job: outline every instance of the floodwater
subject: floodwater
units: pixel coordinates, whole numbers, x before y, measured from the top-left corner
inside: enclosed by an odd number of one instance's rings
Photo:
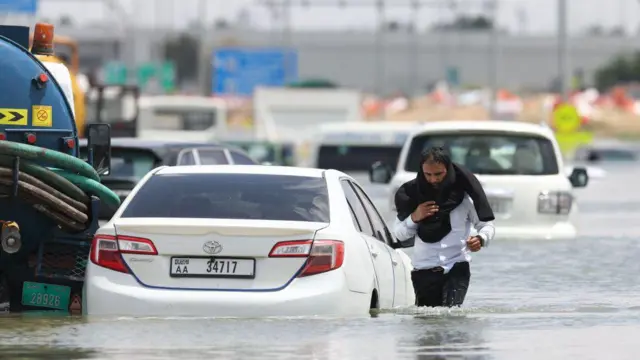
[[[233,359],[419,359],[638,359],[637,346],[640,333],[640,249],[640,193],[631,186],[637,183],[640,170],[611,169],[608,179],[593,182],[577,193],[582,213],[579,221],[581,236],[575,241],[494,242],[492,246],[475,255],[472,265],[472,282],[465,305],[460,310],[407,308],[354,319],[301,318],[290,319],[120,318],[45,317],[24,315],[0,317],[0,359]]]

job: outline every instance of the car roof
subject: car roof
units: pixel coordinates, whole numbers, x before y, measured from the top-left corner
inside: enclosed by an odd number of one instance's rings
[[[514,132],[517,133],[538,134],[550,138],[554,136],[552,129],[547,126],[543,125],[518,121],[494,120],[453,120],[449,121],[443,121],[425,122],[413,131],[414,136],[420,134],[431,132],[464,131],[474,130],[483,131]]]
[[[211,146],[228,147],[230,146],[214,142],[181,141],[179,140],[151,140],[136,138],[131,138],[117,137],[111,139],[111,146],[114,147],[142,148],[147,149],[155,149],[176,146]],[[86,138],[80,139],[79,146],[87,146],[88,143]]]
[[[294,176],[315,177],[319,178],[323,177],[324,169],[298,167],[284,166],[258,165],[198,165],[194,166],[185,166],[165,167],[159,168],[156,174],[160,175],[177,174],[217,174],[221,173],[232,174],[263,175],[281,175]]]

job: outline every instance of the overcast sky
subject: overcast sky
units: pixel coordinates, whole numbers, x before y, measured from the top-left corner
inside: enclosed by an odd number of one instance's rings
[[[260,0],[111,0],[119,3],[133,19],[147,25],[160,24],[167,26],[182,27],[191,22],[198,19],[210,22],[217,18],[234,19],[243,8],[247,9],[254,25],[265,29],[270,27],[270,15],[264,7],[254,5]],[[572,32],[580,31],[589,26],[598,24],[604,27],[624,26],[631,31],[636,31],[640,22],[640,0],[569,0],[569,27]],[[557,0],[502,0],[500,4],[499,17],[500,26],[505,27],[513,31],[522,31],[538,33],[552,33],[556,31],[557,17]],[[295,8],[292,12],[292,23],[294,28],[303,29],[323,29],[372,28],[375,23],[375,12],[371,9],[345,9],[311,7],[310,9]],[[56,18],[67,13],[79,23],[119,19],[99,0],[40,0],[39,17]],[[419,12],[420,27],[424,28],[441,19],[451,18],[451,11],[425,8]],[[407,8],[397,8],[386,11],[389,19],[404,21],[410,19],[411,11]],[[462,0],[468,13],[481,12],[482,0]],[[407,4],[410,0],[387,0],[388,4]],[[199,7],[202,1],[206,2],[206,11],[200,12]],[[338,0],[319,0],[325,2]],[[362,2],[368,0],[350,0]],[[312,3],[317,0],[308,0]]]

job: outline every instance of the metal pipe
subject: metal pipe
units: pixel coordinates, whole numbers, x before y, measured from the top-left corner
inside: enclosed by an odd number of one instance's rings
[[[488,63],[489,65],[488,72],[489,76],[490,98],[489,104],[490,108],[490,115],[494,120],[496,117],[497,94],[499,83],[498,77],[499,75],[499,41],[498,10],[498,0],[491,0],[489,4],[490,8],[492,25],[490,32],[489,59]]]
[[[567,0],[557,0],[558,26],[557,32],[558,42],[557,56],[558,66],[558,72],[560,87],[560,94],[563,100],[568,99],[570,87],[570,71],[568,35],[567,25]]]
[[[411,38],[413,47],[412,56],[408,56],[410,62],[409,67],[411,76],[410,81],[410,88],[413,96],[419,94],[420,84],[420,70],[419,66],[420,62],[420,36],[418,28],[419,14],[421,8],[419,0],[414,0],[412,10],[412,21],[413,33]]]
[[[375,60],[375,64],[374,68],[375,74],[375,88],[378,95],[382,95],[384,87],[385,75],[385,55],[383,43],[384,39],[384,20],[385,0],[378,0],[376,4],[377,14],[377,26],[375,40],[375,52],[374,56]]]

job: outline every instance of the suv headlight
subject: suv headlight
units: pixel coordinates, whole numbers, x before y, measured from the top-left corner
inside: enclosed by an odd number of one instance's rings
[[[570,192],[562,191],[542,191],[538,196],[538,212],[546,214],[567,214],[570,212],[573,202],[573,196]]]

